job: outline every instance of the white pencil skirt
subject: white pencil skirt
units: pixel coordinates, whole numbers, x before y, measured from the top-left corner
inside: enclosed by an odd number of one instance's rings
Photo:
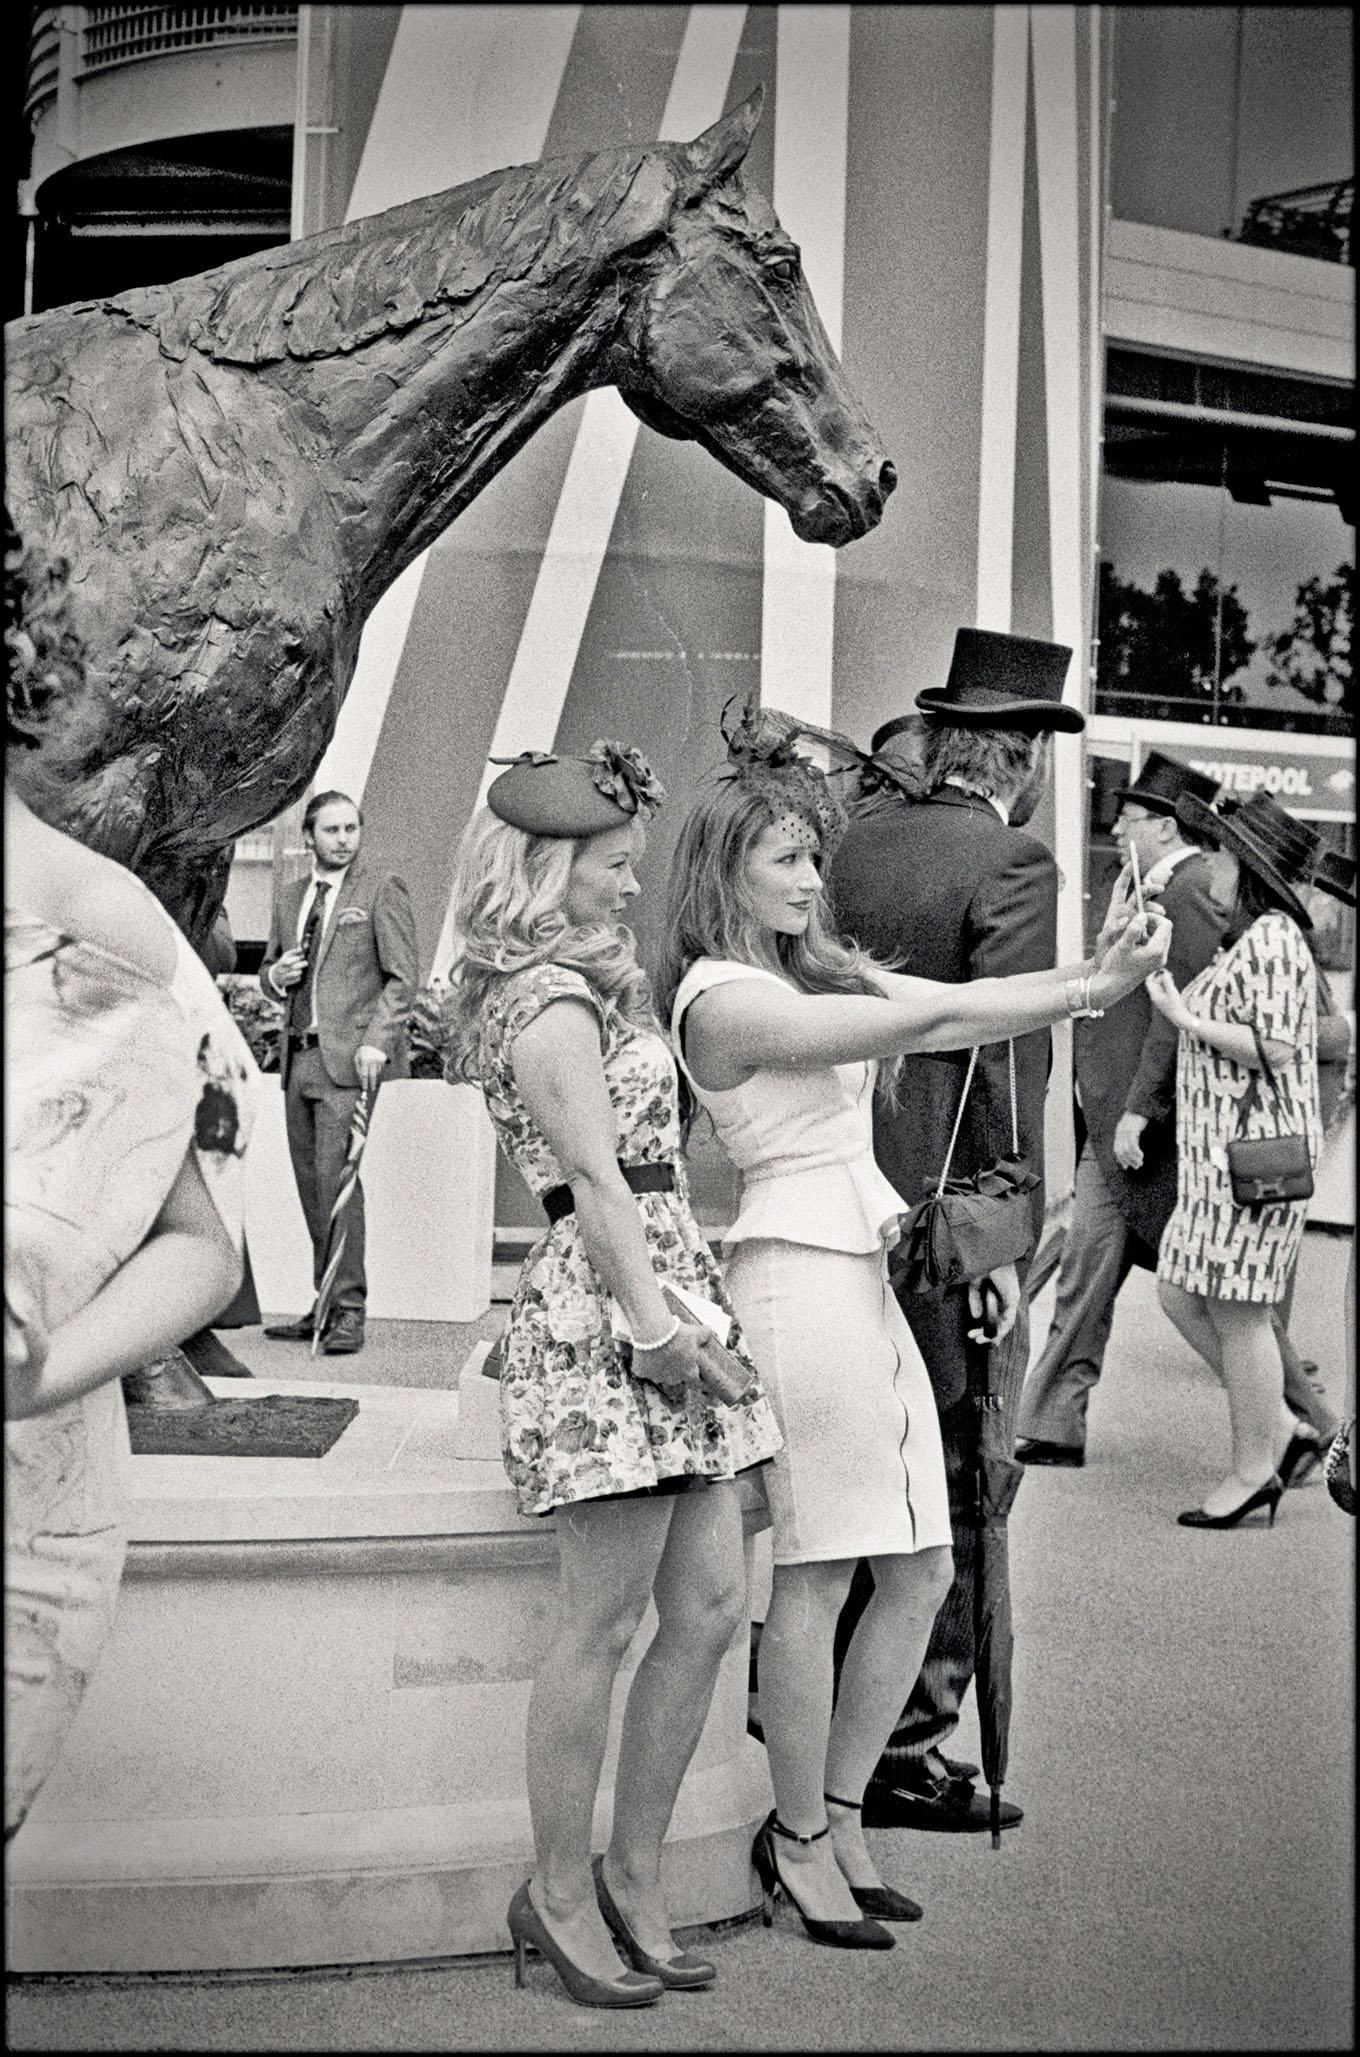
[[[907,1553],[952,1542],[938,1414],[923,1360],[888,1282],[885,1252],[857,1254],[763,1238],[737,1244],[725,1270],[728,1291],[786,1442],[763,1472],[773,1522],[773,1557],[776,1564]]]

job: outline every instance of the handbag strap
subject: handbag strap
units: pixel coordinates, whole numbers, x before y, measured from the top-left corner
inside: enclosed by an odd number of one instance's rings
[[[1012,1154],[1019,1156],[1019,1149],[1014,1042],[1012,1037],[1008,1042],[1008,1071],[1012,1140]]]
[[[1276,1135],[1302,1132],[1282,1129],[1280,1125],[1283,1113],[1284,1101],[1277,1076],[1258,1029],[1253,1025],[1252,1033],[1260,1068],[1254,1073],[1250,1087],[1239,1105],[1237,1131],[1240,1136],[1253,1106],[1261,1106],[1261,1088],[1262,1078],[1268,1084],[1275,1103]]]
[[[936,1191],[936,1198],[942,1196],[948,1177],[957,1140],[960,1130],[964,1109],[978,1059],[978,1048],[974,1045],[944,1163]]]

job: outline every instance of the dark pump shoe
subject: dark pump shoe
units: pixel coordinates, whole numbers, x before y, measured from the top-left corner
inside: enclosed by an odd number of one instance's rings
[[[291,1322],[268,1325],[264,1326],[263,1333],[269,1339],[310,1343],[313,1335],[313,1318],[311,1314]]]
[[[331,1320],[324,1331],[321,1346],[322,1355],[354,1354],[363,1349],[365,1336],[363,1315],[357,1311],[341,1310]]]
[[[1080,1446],[1066,1445],[1040,1439],[1020,1439],[1015,1446],[1015,1458],[1019,1463],[1060,1467],[1083,1468],[1085,1459],[1084,1450]]]
[[[872,1780],[865,1793],[863,1819],[867,1827],[909,1828],[940,1833],[985,1833],[991,1829],[990,1799],[975,1793],[971,1781],[952,1777],[931,1767],[943,1763],[936,1751],[921,1760],[893,1771],[891,1783]],[[1024,1816],[1020,1808],[1003,1800],[1000,1804],[999,1824],[1002,1829],[1017,1826]]]

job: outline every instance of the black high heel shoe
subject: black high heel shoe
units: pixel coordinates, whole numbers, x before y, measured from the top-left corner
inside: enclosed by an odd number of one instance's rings
[[[1272,1474],[1271,1478],[1244,1499],[1236,1508],[1221,1516],[1210,1515],[1202,1508],[1181,1513],[1178,1517],[1179,1525],[1196,1528],[1224,1530],[1237,1526],[1246,1515],[1261,1507],[1268,1507],[1268,1525],[1273,1526],[1277,1507],[1284,1489],[1279,1474]]]
[[[857,1904],[866,1915],[881,1921],[895,1921],[912,1922],[922,1919],[923,1910],[919,1904],[889,1887],[882,1885],[862,1887],[851,1884],[850,1890]],[[858,1813],[862,1812],[862,1802],[854,1803],[829,1794],[824,1794],[825,1803]]]
[[[697,1990],[711,1985],[716,1978],[717,1966],[685,1950],[670,1959],[654,1958],[641,1947],[609,1890],[603,1875],[603,1856],[595,1856],[592,1865],[598,1903],[603,1919],[634,1970],[660,1980],[663,1987],[681,1990]]]
[[[609,2008],[637,2007],[654,2003],[664,1991],[660,1979],[621,1969],[618,1980],[603,1980],[584,1970],[569,1957],[548,1930],[530,1898],[527,1880],[516,1892],[507,1911],[507,1924],[515,1947],[515,1986],[523,1988],[526,1946],[533,1945],[554,1968],[571,1998],[581,2004]]]
[[[778,1870],[772,1838],[775,1833],[800,1844],[811,1844],[829,1834],[829,1827],[808,1836],[799,1836],[779,1822],[773,1809],[754,1839],[752,1861],[761,1884],[763,1896],[763,1921],[766,1928],[772,1926],[774,1902],[782,1890],[813,1941],[833,1947],[846,1948],[888,1949],[895,1947],[895,1938],[875,1920],[867,1918],[856,1921],[815,1919],[807,1914]]]
[[[1276,1473],[1283,1488],[1288,1489],[1292,1485],[1302,1485],[1323,1462],[1325,1455],[1325,1447],[1315,1434],[1304,1434],[1295,1430],[1276,1468]]]

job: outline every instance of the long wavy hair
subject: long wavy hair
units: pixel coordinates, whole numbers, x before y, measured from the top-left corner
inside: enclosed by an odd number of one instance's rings
[[[619,924],[572,925],[563,908],[572,861],[585,840],[532,835],[503,822],[484,805],[473,815],[460,842],[452,891],[453,953],[450,968],[450,992],[441,1020],[447,1078],[479,1085],[478,1047],[484,1011],[499,982],[528,967],[549,962],[580,972],[610,1006],[641,1026],[655,1026],[647,975],[637,961],[633,932]]]
[[[678,987],[690,966],[703,956],[759,964],[752,910],[742,891],[746,860],[762,831],[793,811],[820,837],[822,827],[805,802],[802,784],[784,778],[773,768],[759,767],[736,776],[723,771],[699,789],[682,824],[671,867],[665,941],[656,984],[657,1011],[668,1025]],[[807,928],[802,935],[778,934],[774,946],[781,971],[800,991],[813,995],[852,994],[882,997],[882,989],[869,974],[874,960],[830,926],[818,895],[811,903]],[[879,1087],[892,1094],[901,1059],[880,1065]],[[682,1073],[682,1116],[687,1129],[694,1114]]]

